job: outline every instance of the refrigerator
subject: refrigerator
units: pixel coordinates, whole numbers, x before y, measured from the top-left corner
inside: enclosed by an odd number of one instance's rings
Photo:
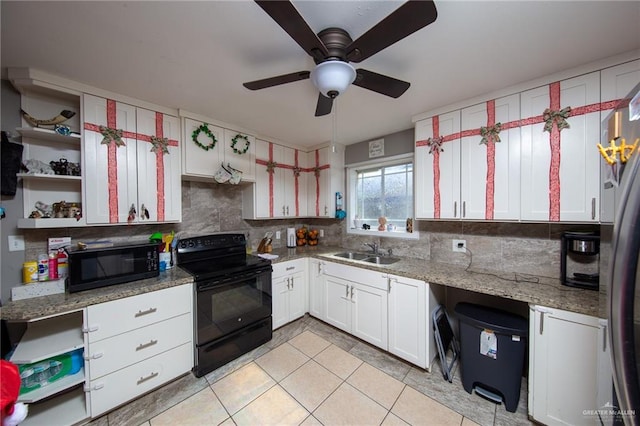
[[[611,181],[616,184],[615,211],[611,243],[611,254],[608,267],[608,291],[607,308],[611,363],[616,400],[614,404],[619,412],[618,418],[628,425],[640,424],[640,264],[639,260],[640,248],[640,141],[625,165],[618,161],[609,172]],[[615,141],[618,146],[624,141],[629,146],[640,140],[640,84],[627,97],[629,101],[628,107],[624,105],[609,116],[608,125],[608,139],[618,137]]]

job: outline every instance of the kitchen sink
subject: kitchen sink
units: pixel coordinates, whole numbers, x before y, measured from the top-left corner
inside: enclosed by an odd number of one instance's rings
[[[354,260],[364,260],[370,257],[370,256],[371,255],[362,253],[354,252],[343,252],[339,253],[333,254],[333,256]]]
[[[388,257],[376,256],[371,256],[373,257],[368,257],[362,260],[366,262],[371,263],[382,265],[387,265],[395,263],[399,261],[401,259],[397,258]]]

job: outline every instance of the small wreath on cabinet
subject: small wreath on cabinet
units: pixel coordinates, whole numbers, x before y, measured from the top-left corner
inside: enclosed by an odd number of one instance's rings
[[[248,152],[250,145],[250,141],[249,141],[247,136],[246,135],[236,134],[236,135],[233,139],[232,137],[231,147],[234,153],[242,155]],[[237,143],[241,139],[245,140],[244,141],[244,147],[241,149],[236,148]]]
[[[206,151],[214,148],[217,142],[217,139],[206,123],[200,125],[197,129],[193,131],[192,135],[192,139],[195,144]],[[204,133],[210,140],[211,138],[211,142],[207,145],[202,144],[198,139],[199,133]]]

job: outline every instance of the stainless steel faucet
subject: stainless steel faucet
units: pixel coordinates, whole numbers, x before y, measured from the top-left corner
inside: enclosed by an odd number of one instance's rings
[[[369,247],[370,247],[373,253],[373,254],[377,255],[379,250],[379,246],[377,242],[376,244],[375,242],[373,243],[365,243],[363,244]]]

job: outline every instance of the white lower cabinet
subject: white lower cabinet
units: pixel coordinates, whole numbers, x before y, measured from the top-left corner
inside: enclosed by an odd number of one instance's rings
[[[397,356],[420,367],[430,371],[431,363],[437,355],[437,349],[434,343],[434,333],[430,314],[438,305],[438,300],[432,287],[424,281],[393,275],[389,275],[388,320],[389,340],[388,351]]]
[[[298,259],[273,265],[272,282],[272,326],[274,330],[294,320],[303,316],[307,311],[307,282],[306,259]]]
[[[385,275],[381,273],[334,263],[326,262],[325,271],[326,290],[324,303],[326,311],[325,321],[359,338],[383,349],[388,350],[388,328],[387,316],[388,282]]]
[[[326,283],[323,270],[324,268],[324,261],[317,259],[310,258],[309,261],[308,287],[309,291],[309,314],[321,320],[325,321],[325,315],[324,302],[326,290]]]
[[[529,387],[528,400],[529,414],[535,421],[548,425],[576,425],[599,424],[598,416],[589,413],[599,409],[596,398],[598,385],[598,349],[602,339],[599,320],[591,316],[538,306],[530,306]]]
[[[85,317],[85,357],[88,380],[87,388],[91,409],[91,416],[96,417],[191,370],[193,366],[193,348],[192,285],[188,284],[130,297],[87,307]]]

